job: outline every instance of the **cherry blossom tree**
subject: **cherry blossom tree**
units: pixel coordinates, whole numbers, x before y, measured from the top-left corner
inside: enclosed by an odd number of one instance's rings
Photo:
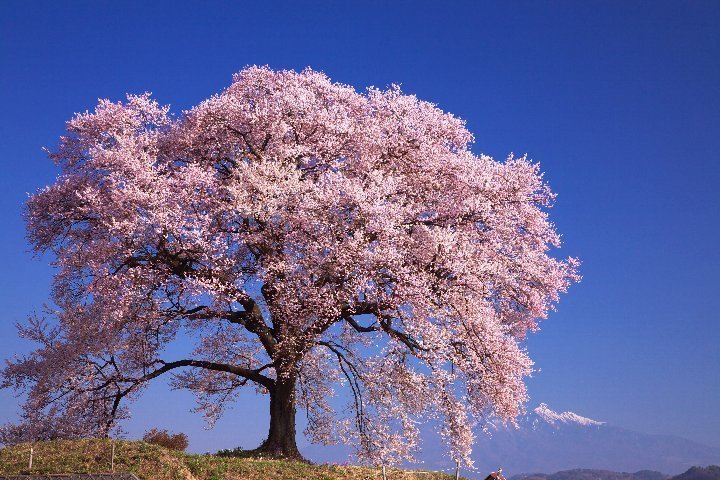
[[[512,156],[503,162],[470,151],[473,138],[461,120],[395,87],[358,92],[309,69],[299,73],[252,67],[237,73],[228,89],[174,118],[148,95],[129,96],[124,104],[101,100],[94,112],[75,115],[57,150],[49,155],[62,171],[54,184],[32,195],[25,209],[29,240],[37,253],[50,253],[57,268],[48,311],[18,327],[21,335],[39,344],[36,351],[8,362],[2,373],[2,385],[26,394],[21,424],[3,427],[3,441],[109,435],[128,414],[127,405],[154,379],[168,375],[175,388],[192,390],[210,424],[248,387],[269,397],[270,421],[268,436],[257,452],[273,456],[300,457],[296,444],[296,409],[307,412],[307,434],[315,443],[352,442],[362,460],[387,463],[410,457],[418,445],[418,421],[436,419],[454,460],[468,464],[475,424],[491,417],[511,420],[520,413],[527,398],[524,379],[533,369],[523,342],[577,277],[577,260],[551,257],[560,240],[546,213],[554,198],[535,163]],[[172,357],[168,346],[182,337],[196,344],[184,356]],[[334,400],[344,388],[350,405],[338,408]]]

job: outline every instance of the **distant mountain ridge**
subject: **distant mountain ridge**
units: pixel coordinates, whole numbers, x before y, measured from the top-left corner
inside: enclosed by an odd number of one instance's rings
[[[552,474],[534,473],[536,474],[520,474],[514,475],[508,480],[669,480],[671,476],[655,471],[644,470],[633,473],[593,469],[574,469],[557,472]]]
[[[519,428],[497,424],[490,425],[489,435],[479,434],[474,457],[479,465],[492,468],[503,467],[506,472],[555,472],[584,469],[590,469],[614,472],[635,472],[658,471],[667,474],[677,474],[693,467],[720,463],[720,449],[704,445],[675,436],[643,434],[618,427],[571,412],[556,412],[544,403],[540,405],[518,420]],[[613,480],[662,480],[619,477]]]
[[[720,480],[720,466],[716,465],[711,465],[705,468],[701,467],[693,467],[684,473],[674,477],[670,480]]]
[[[512,476],[509,480],[720,480],[720,466],[713,465],[706,467],[692,467],[685,472],[674,477],[655,471],[650,471],[646,470],[633,473],[608,471],[607,470],[577,469],[557,472],[553,474],[520,474]]]

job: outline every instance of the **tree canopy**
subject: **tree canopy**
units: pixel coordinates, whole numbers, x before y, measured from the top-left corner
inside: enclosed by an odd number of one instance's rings
[[[397,88],[357,90],[309,69],[299,73],[252,66],[236,74],[229,88],[176,117],[146,94],[128,97],[124,104],[101,100],[94,112],[79,114],[69,121],[59,148],[50,155],[62,171],[55,183],[31,196],[26,211],[29,240],[36,252],[51,252],[56,268],[50,309],[19,327],[21,335],[40,344],[34,352],[6,364],[1,384],[27,393],[22,424],[4,426],[3,440],[109,435],[129,413],[127,406],[151,380],[168,374],[174,387],[192,390],[209,421],[215,421],[245,387],[270,396],[271,428],[261,450],[280,456],[295,456],[295,410],[307,411],[309,437],[316,442],[350,441],[364,460],[385,462],[408,457],[418,444],[418,420],[437,418],[453,459],[468,463],[475,422],[494,417],[510,420],[519,414],[527,397],[524,380],[533,367],[522,342],[577,277],[577,260],[553,258],[550,251],[561,242],[546,212],[554,197],[536,165],[524,157],[498,161],[470,150],[473,139],[462,120]],[[166,346],[180,337],[193,339],[196,347],[181,358],[172,358]],[[348,409],[335,409],[331,399],[343,388],[349,391]]]

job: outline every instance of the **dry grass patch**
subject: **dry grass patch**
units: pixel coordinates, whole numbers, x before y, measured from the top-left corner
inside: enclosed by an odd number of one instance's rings
[[[40,442],[33,444],[33,469],[29,470],[28,465],[30,444],[21,444],[0,450],[0,475],[35,474],[104,473],[111,472],[112,441],[105,439],[86,439],[84,440],[61,440],[49,442]],[[115,441],[115,472],[131,472],[143,480],[190,480],[189,472],[183,461],[179,456],[164,448],[142,442]]]
[[[135,474],[140,480],[307,480],[377,480],[382,478],[380,470],[366,467],[330,465],[313,465],[301,462],[186,454],[143,442],[115,440],[115,472],[127,472]],[[89,440],[41,442],[33,444],[33,471],[28,470],[30,443],[0,449],[0,475],[35,474],[110,473],[112,448],[112,441],[105,439],[87,439]],[[449,480],[453,477],[444,474],[416,471],[388,469],[388,480]]]

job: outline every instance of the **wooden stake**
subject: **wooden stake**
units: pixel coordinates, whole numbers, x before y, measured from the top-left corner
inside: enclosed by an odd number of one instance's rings
[[[30,454],[28,468],[30,470],[32,470],[33,462],[33,447],[31,444],[30,450]]]
[[[386,468],[384,464],[382,466],[382,470],[383,480],[387,480],[386,473]]]
[[[114,473],[114,469],[115,451],[115,443],[116,442],[112,441],[112,445],[111,464],[111,473]]]

